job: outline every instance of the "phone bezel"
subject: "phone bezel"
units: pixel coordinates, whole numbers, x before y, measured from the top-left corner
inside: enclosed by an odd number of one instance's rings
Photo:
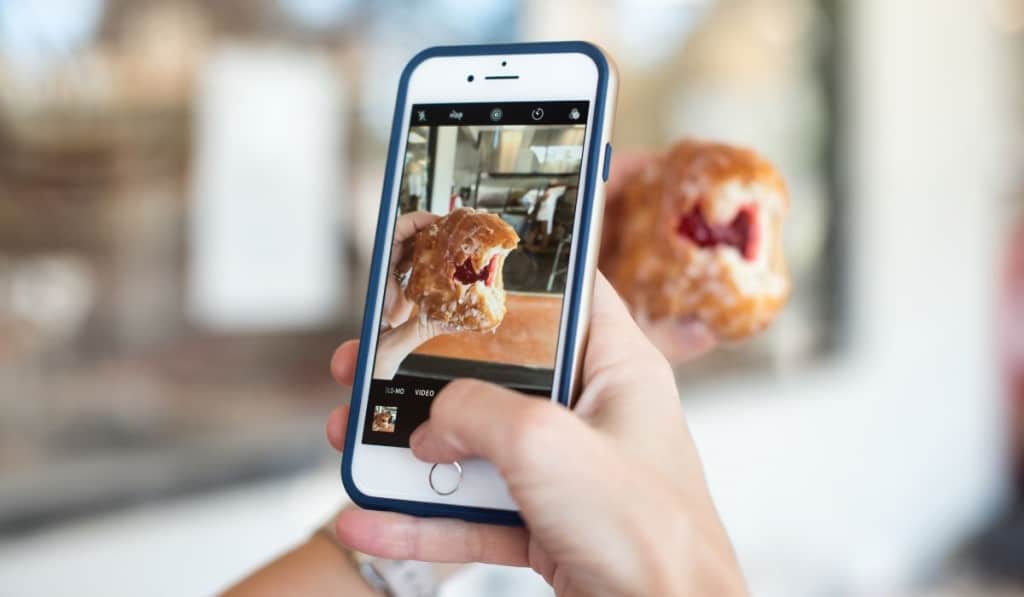
[[[594,238],[600,234],[594,218],[595,202],[602,203],[603,191],[599,175],[608,138],[613,69],[601,50],[587,42],[558,42],[550,43],[442,47],[430,48],[416,55],[402,72],[395,108],[358,359],[342,467],[342,480],[352,500],[363,507],[404,512],[425,516],[451,516],[483,522],[517,524],[521,522],[502,480],[490,464],[477,460],[465,462],[463,487],[451,496],[433,495],[426,482],[431,464],[417,461],[408,449],[368,445],[360,441],[376,343],[385,273],[383,269],[393,228],[399,179],[402,173],[401,153],[408,135],[410,110],[413,103],[428,103],[582,99],[591,100],[575,229],[576,233],[561,321],[552,399],[567,405],[573,394],[581,338],[579,333],[581,312],[588,311],[591,278],[587,277],[587,259],[594,259]],[[583,84],[548,87],[543,94],[524,91],[536,88],[537,81],[510,91],[511,85],[485,85],[483,76],[493,71],[525,75],[530,82],[530,73],[559,72],[581,57],[594,69],[596,77]],[[382,476],[403,480],[388,488],[376,480]],[[410,480],[420,478],[421,488],[411,489]],[[475,82],[467,82],[468,74],[475,74]],[[487,81],[487,83],[515,82],[520,80]],[[498,67],[499,62],[507,60],[508,66]]]

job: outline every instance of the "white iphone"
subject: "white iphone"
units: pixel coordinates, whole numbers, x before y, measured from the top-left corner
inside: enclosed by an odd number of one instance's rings
[[[479,459],[437,465],[417,460],[409,448],[410,433],[428,418],[432,399],[452,378],[471,377],[507,386],[533,398],[569,405],[576,392],[588,324],[611,150],[610,139],[617,83],[613,64],[601,50],[585,41],[430,48],[412,59],[403,72],[398,91],[342,466],[343,483],[354,502],[366,508],[507,524],[520,523],[516,506],[494,466]]]

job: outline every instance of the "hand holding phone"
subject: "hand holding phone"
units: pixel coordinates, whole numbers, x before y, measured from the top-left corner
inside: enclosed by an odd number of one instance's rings
[[[447,516],[486,522],[521,524],[516,505],[493,462],[473,457],[449,463],[422,462],[410,450],[410,434],[430,416],[432,399],[453,379],[474,378],[501,385],[532,402],[568,405],[578,391],[603,214],[604,188],[611,157],[610,138],[616,86],[614,69],[599,48],[580,42],[434,48],[422,52],[407,65],[400,83],[371,270],[342,475],[348,495],[361,506],[426,516]]]
[[[745,595],[744,580],[704,482],[702,467],[686,425],[670,367],[632,320],[621,300],[602,276],[595,283],[592,323],[581,371],[582,392],[573,413],[547,401],[531,400],[511,390],[483,382],[464,380],[449,385],[435,398],[430,420],[413,434],[412,450],[417,458],[442,463],[478,455],[496,463],[522,513],[526,529],[355,509],[343,511],[337,522],[338,537],[351,548],[377,557],[445,562],[482,562],[533,567],[562,595]],[[342,385],[351,385],[355,373],[355,342],[342,345],[332,361],[332,371]],[[327,425],[328,438],[337,449],[345,443],[345,408],[333,413]]]

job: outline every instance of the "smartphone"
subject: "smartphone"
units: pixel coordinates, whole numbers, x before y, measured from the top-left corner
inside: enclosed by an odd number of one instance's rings
[[[477,459],[451,464],[419,462],[409,450],[409,434],[428,418],[432,399],[451,379],[471,376],[521,391],[527,399],[552,400],[568,406],[576,393],[588,321],[611,150],[610,139],[617,83],[613,63],[600,49],[586,41],[430,48],[416,55],[403,70],[398,89],[342,465],[343,484],[355,503],[365,508],[504,524],[522,523],[504,482],[490,463]],[[507,245],[478,272],[471,263],[416,262],[412,273],[402,267],[419,248],[415,235],[467,213],[502,232]],[[497,327],[433,325],[429,309],[409,284],[470,292],[459,284],[474,285],[503,314]]]

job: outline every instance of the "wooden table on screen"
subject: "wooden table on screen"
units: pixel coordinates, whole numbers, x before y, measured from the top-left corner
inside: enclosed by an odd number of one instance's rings
[[[562,294],[528,293],[507,292],[507,314],[495,333],[464,332],[436,337],[420,346],[413,354],[474,360],[505,364],[553,369],[554,365],[562,298]]]

